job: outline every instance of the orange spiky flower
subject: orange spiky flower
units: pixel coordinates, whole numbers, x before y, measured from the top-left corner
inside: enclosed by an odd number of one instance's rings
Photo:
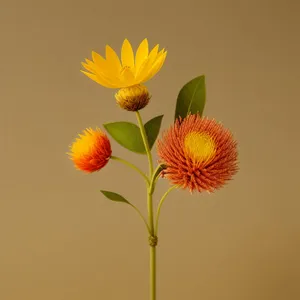
[[[98,171],[104,167],[107,163],[111,156],[112,152],[110,142],[106,134],[99,129],[94,130],[90,128],[83,130],[83,134],[79,134],[79,138],[76,139],[70,147],[70,153],[68,153],[71,159],[74,163],[76,168],[85,172],[90,173]]]
[[[166,169],[162,172],[162,176],[167,178],[174,184],[185,189],[187,188],[192,192],[196,190],[200,192],[206,191],[211,192],[222,187],[238,171],[237,160],[237,144],[230,131],[214,120],[206,118],[202,118],[197,114],[193,115],[189,114],[185,119],[180,118],[166,131],[158,142],[157,150],[160,158],[160,163],[166,164]]]

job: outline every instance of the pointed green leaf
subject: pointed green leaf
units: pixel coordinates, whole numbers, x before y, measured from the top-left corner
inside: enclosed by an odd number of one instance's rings
[[[198,113],[202,115],[204,109],[206,97],[205,80],[205,76],[204,75],[197,77],[185,84],[179,93],[177,100],[175,115],[175,120],[180,116],[183,118],[189,113],[195,114]]]
[[[146,153],[140,130],[138,126],[132,123],[128,122],[115,122],[113,123],[109,123],[103,124],[103,125],[107,131],[111,136],[113,138],[122,146],[131,151],[134,152],[142,154],[146,154]]]
[[[101,190],[102,194],[108,198],[109,199],[116,202],[121,202],[129,204],[131,203],[128,201],[122,196],[116,193],[108,191]]]
[[[144,126],[145,126],[145,130],[148,138],[148,143],[151,150],[153,146],[159,133],[163,116],[164,115],[160,115],[160,116],[155,117],[147,122]]]

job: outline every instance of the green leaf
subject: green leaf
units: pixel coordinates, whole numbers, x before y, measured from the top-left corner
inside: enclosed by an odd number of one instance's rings
[[[128,122],[115,122],[113,123],[107,123],[103,125],[112,138],[122,146],[131,151],[141,154],[146,154],[146,152],[140,130],[138,126],[132,123]],[[144,125],[145,129],[148,139],[150,149],[152,149],[160,130],[163,114],[150,120]]]
[[[131,151],[142,154],[146,154],[146,153],[140,130],[138,126],[132,123],[128,122],[113,122],[115,123],[110,123],[102,124],[111,136],[113,138],[122,146]]]
[[[148,141],[150,149],[151,150],[154,144],[159,133],[163,116],[164,115],[160,115],[160,116],[155,117],[147,122],[144,126],[148,139]]]
[[[108,191],[101,190],[102,194],[108,198],[109,199],[116,202],[121,202],[129,204],[131,203],[128,201],[122,196],[116,193]]]
[[[175,115],[175,120],[180,116],[183,118],[187,116],[188,112],[194,114],[198,113],[202,115],[204,109],[206,97],[205,80],[205,76],[203,75],[195,78],[184,85],[180,91],[177,100]]]

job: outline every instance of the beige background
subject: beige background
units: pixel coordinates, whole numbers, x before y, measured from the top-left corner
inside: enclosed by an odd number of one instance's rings
[[[100,188],[121,193],[145,211],[145,191],[142,179],[125,167],[113,161],[98,174],[85,175],[75,170],[65,154],[76,134],[86,127],[119,120],[135,121],[134,115],[118,109],[113,98],[113,91],[101,87],[80,73],[80,62],[94,50],[103,53],[106,43],[119,49],[124,38],[129,38],[135,46],[147,36],[151,45],[159,43],[168,49],[168,56],[162,71],[147,85],[153,95],[152,102],[142,113],[144,120],[164,113],[163,128],[167,128],[173,119],[176,96],[181,86],[195,76],[206,73],[208,94],[206,115],[217,118],[233,131],[239,141],[241,170],[230,185],[213,195],[191,195],[182,191],[174,192],[163,206],[158,249],[158,299],[253,300],[300,300],[300,243],[299,150],[299,61],[299,1],[200,1],[95,1],[2,1],[0,13],[1,19],[1,118],[0,261],[0,300],[49,300],[148,299],[148,248],[145,229],[135,212],[125,205],[109,202],[99,193]],[[147,170],[146,158],[128,152],[113,142],[114,154],[130,160]],[[156,193],[156,203],[167,187],[167,182],[161,182]]]

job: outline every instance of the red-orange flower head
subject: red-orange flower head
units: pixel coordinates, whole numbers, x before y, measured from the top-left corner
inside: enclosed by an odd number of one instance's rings
[[[85,172],[90,173],[98,171],[104,167],[107,163],[111,156],[112,152],[110,142],[106,134],[99,129],[94,130],[90,128],[83,130],[83,134],[79,134],[79,138],[76,139],[70,147],[70,153],[68,153],[71,159],[74,163],[76,168]]]
[[[206,191],[211,192],[222,187],[238,171],[237,160],[237,144],[229,130],[225,129],[222,125],[213,120],[206,118],[202,118],[197,114],[193,115],[189,114],[185,119],[177,119],[174,124],[166,131],[158,142],[158,154],[160,158],[160,163],[167,165],[161,176],[168,178],[174,184],[185,189],[188,188],[191,192],[196,191],[201,192]]]

